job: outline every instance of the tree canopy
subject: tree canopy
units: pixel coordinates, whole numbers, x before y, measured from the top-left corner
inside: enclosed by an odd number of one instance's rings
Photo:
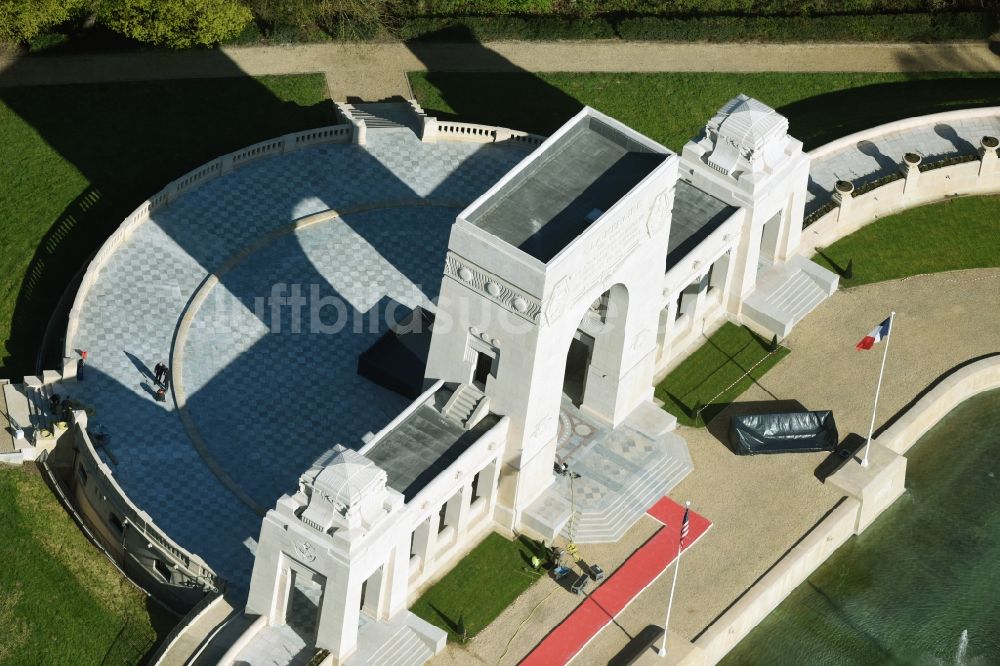
[[[99,19],[109,28],[138,41],[176,48],[183,48],[202,45],[207,46],[239,34],[252,18],[251,10],[237,0],[102,0],[99,11]]]
[[[0,0],[0,42],[19,43],[27,42],[49,27],[65,22],[71,18],[87,4],[87,0]]]

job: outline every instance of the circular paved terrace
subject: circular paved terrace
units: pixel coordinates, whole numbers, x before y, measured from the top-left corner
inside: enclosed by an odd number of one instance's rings
[[[527,154],[531,147],[521,144],[422,143],[407,129],[370,132],[367,147],[333,144],[258,160],[187,192],[139,227],[108,259],[80,305],[79,326],[70,344],[89,353],[86,377],[71,393],[97,411],[90,421],[107,429],[111,441],[100,453],[132,500],[178,543],[203,557],[227,581],[238,599],[247,590],[261,513],[294,488],[300,474],[313,464],[322,464],[334,444],[360,447],[363,434],[383,428],[408,401],[356,375],[357,357],[396,319],[418,304],[432,309],[439,289],[450,227],[458,211],[487,189]],[[174,390],[165,404],[153,400],[152,367],[160,360],[173,364]],[[284,305],[275,305],[274,295],[290,298]]]

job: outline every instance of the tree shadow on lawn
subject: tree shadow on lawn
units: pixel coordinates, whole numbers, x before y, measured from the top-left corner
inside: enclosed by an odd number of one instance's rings
[[[803,142],[806,151],[841,137],[882,124],[905,118],[963,108],[990,106],[1000,103],[1000,77],[941,78],[914,73],[909,81],[875,84],[833,92],[808,98],[779,107],[777,111],[789,119],[789,133]],[[965,66],[956,62],[952,67]]]
[[[257,80],[246,75],[220,51],[202,51],[199,56],[205,61],[203,69],[227,78],[76,85],[5,87],[21,79],[21,68],[32,66],[32,57],[19,60],[0,73],[0,100],[38,133],[45,142],[84,177],[88,184],[51,224],[32,257],[14,306],[10,336],[0,357],[0,376],[16,377],[34,372],[40,344],[57,304],[63,305],[53,338],[64,332],[65,315],[75,293],[74,276],[79,277],[100,245],[140,203],[179,176],[223,154],[282,134],[335,123],[333,103],[328,100],[308,106],[284,101]],[[50,367],[59,367],[60,349],[40,360]],[[34,177],[41,180],[52,176],[41,170]],[[59,347],[53,339],[49,347]]]
[[[426,80],[439,90],[441,96],[454,112],[437,109],[428,109],[429,113],[442,119],[495,125],[545,135],[551,134],[584,106],[581,102],[532,73],[525,71],[499,54],[483,47],[474,57],[463,62],[456,59],[449,50],[449,44],[436,43],[446,39],[453,42],[476,42],[472,32],[465,26],[442,29],[420,39],[407,42],[407,47],[427,67]]]

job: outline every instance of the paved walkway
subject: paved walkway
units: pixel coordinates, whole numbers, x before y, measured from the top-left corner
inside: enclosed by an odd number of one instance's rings
[[[521,662],[521,666],[550,666],[568,663],[626,607],[676,560],[684,507],[664,497],[646,512],[664,526],[605,581],[601,584]],[[689,532],[683,545],[685,552],[711,527],[711,522],[693,510],[689,517]]]
[[[762,71],[845,72],[1000,71],[1000,57],[983,42],[928,44],[873,44],[863,43],[799,44],[677,43],[602,41],[528,42],[489,42],[481,44],[397,43],[373,44],[320,44],[256,47],[228,47],[219,50],[20,58],[0,57],[0,86],[31,85],[186,78],[213,78],[230,76],[324,72],[333,98],[338,101],[354,95],[372,101],[394,95],[411,97],[405,71],[506,71],[631,72],[688,71],[758,72]]]
[[[527,146],[460,143],[425,144],[406,129],[370,131],[368,146],[322,145],[291,154],[258,160],[189,191],[151,217],[109,258],[82,304],[79,327],[71,346],[89,351],[86,379],[72,389],[72,396],[95,408],[93,420],[111,433],[110,445],[101,452],[131,499],[177,542],[201,556],[230,583],[236,602],[247,587],[262,509],[271,508],[282,493],[294,492],[298,476],[314,464],[322,464],[334,444],[360,447],[364,433],[381,429],[407,401],[357,376],[357,356],[384,332],[388,323],[418,304],[432,308],[439,288],[448,234],[458,206],[471,201],[526,155]],[[162,359],[174,366],[174,386],[200,439],[196,448],[174,402],[158,403],[153,398],[151,368]],[[293,221],[332,209],[345,212],[279,235]],[[220,276],[197,311],[185,309],[211,273]],[[270,300],[276,289],[279,298],[300,296],[302,307]],[[173,337],[186,311],[191,314],[185,336]],[[232,261],[248,248],[256,250],[242,262]]]
[[[843,438],[850,433],[866,433],[881,355],[856,353],[853,345],[894,307],[897,313],[876,427],[880,426],[943,372],[972,357],[1000,350],[1000,311],[989,307],[1000,289],[1000,269],[984,269],[915,277],[839,291],[801,322],[785,342],[794,351],[740,398],[742,402],[796,400],[808,409],[833,409]],[[815,479],[814,471],[827,454],[737,457],[718,439],[726,433],[683,427],[678,432],[687,440],[696,468],[670,495],[677,499],[690,499],[701,514],[712,517],[713,527],[684,560],[671,622],[672,654],[683,655],[683,644],[703,630],[836,504],[841,493]],[[495,621],[465,646],[450,645],[434,664],[462,666],[468,662],[513,665],[530,653],[578,604],[569,593],[550,594],[555,583],[544,579],[527,590]],[[605,663],[662,612],[671,580],[663,575],[626,607],[575,659],[580,663]],[[612,572],[657,531],[658,525],[648,517],[635,525],[618,544],[601,544],[582,548],[584,560],[600,562]],[[664,663],[651,651],[636,663],[652,666]],[[534,607],[545,600],[528,622]]]

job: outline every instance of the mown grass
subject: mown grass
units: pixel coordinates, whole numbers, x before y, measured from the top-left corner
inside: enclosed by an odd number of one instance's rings
[[[467,638],[471,638],[491,623],[501,612],[541,576],[531,571],[530,562],[532,555],[540,555],[536,544],[525,537],[512,541],[496,533],[491,533],[485,540],[461,560],[449,573],[420,597],[410,609],[416,615],[448,632],[449,640],[461,641],[460,625],[464,622]]]
[[[25,469],[0,465],[0,599],[0,664],[136,664],[153,645],[157,635],[146,607],[146,596],[126,581],[106,558],[90,544],[62,508],[39,476]]]
[[[919,274],[985,267],[1000,267],[1000,196],[952,199],[938,204],[916,208],[878,220],[818,252],[813,260],[841,274],[841,287],[850,287]],[[852,278],[844,275],[850,263]]]
[[[759,98],[790,119],[790,134],[803,141],[807,150],[839,137],[886,122],[913,116],[967,107],[1000,105],[1000,74],[929,73],[555,73],[548,74],[412,72],[409,76],[416,97],[424,108],[443,117],[464,121],[498,125],[548,135],[586,104],[592,106],[678,151],[723,104],[740,92]]]
[[[274,136],[335,122],[322,74],[255,78],[241,76],[234,66],[233,78],[19,88],[0,88],[0,135],[4,141],[0,172],[0,376],[17,377],[33,371],[33,363],[47,321],[65,287],[104,240],[137,205],[178,176],[222,154]]]
[[[791,352],[780,344],[774,353],[769,353],[769,343],[748,329],[727,322],[700,347],[664,378],[655,388],[655,396],[664,402],[664,409],[677,417],[679,424],[697,427],[703,426]]]

